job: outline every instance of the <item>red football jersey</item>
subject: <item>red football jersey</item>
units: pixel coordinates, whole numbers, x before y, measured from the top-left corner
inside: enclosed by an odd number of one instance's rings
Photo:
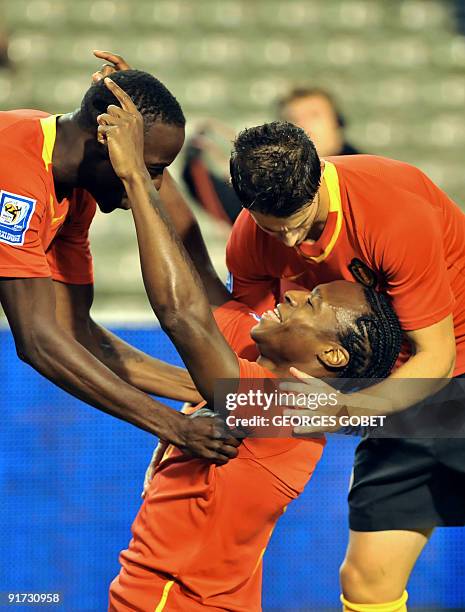
[[[88,231],[96,209],[95,201],[85,190],[75,189],[71,198],[58,202],[55,193],[52,169],[52,157],[56,136],[56,116],[50,116],[40,111],[30,110],[0,112],[0,277],[34,278],[47,277],[70,284],[89,284],[93,282],[92,260],[89,246]]]
[[[272,307],[279,294],[282,280],[310,289],[319,284],[342,279],[354,281],[349,265],[356,257],[377,274],[380,287],[392,298],[394,308],[405,331],[428,327],[453,313],[457,348],[456,375],[465,372],[465,227],[465,216],[458,206],[420,170],[408,164],[376,156],[354,155],[326,159],[323,177],[330,196],[329,216],[321,237],[314,243],[304,243],[295,248],[287,247],[277,239],[260,229],[246,210],[242,211],[235,224],[227,247],[227,264],[230,271],[234,298],[261,312]]]
[[[127,550],[122,552],[120,558],[122,570],[110,587],[110,611],[121,612],[129,609],[146,610],[181,610],[191,612],[203,609],[257,612],[261,609],[262,557],[276,522],[285,510],[288,503],[298,496],[308,481],[322,454],[325,439],[261,438],[247,438],[241,444],[237,458],[220,467],[203,460],[188,458],[171,445],[166,452],[132,528],[133,537]],[[251,350],[250,330],[257,323],[255,312],[231,300],[215,311],[215,319],[232,348],[239,347],[242,354]],[[272,373],[259,365],[239,357],[241,379],[262,379],[275,377]]]

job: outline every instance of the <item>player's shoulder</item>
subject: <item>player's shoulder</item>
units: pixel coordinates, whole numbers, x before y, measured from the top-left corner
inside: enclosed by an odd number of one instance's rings
[[[348,205],[354,214],[361,213],[367,218],[372,218],[377,225],[381,224],[385,215],[387,221],[398,213],[404,215],[407,209],[415,209],[424,205],[430,194],[426,188],[427,184],[434,185],[419,168],[405,162],[385,157],[373,155],[354,155],[329,158],[327,159],[336,166],[340,187],[348,196]]]
[[[0,138],[2,137],[2,133],[11,129],[14,133],[8,135],[13,137],[15,132],[19,137],[25,132],[39,129],[39,123],[41,119],[47,118],[50,114],[43,111],[31,109],[16,109],[18,110],[0,111]]]
[[[214,312],[215,314],[215,318],[219,318],[223,319],[231,317],[236,317],[239,315],[243,315],[249,318],[250,317],[255,320],[259,320],[259,316],[247,305],[237,300],[231,299],[221,305],[217,307]]]
[[[254,237],[256,233],[257,226],[255,222],[250,214],[248,210],[243,209],[238,216],[233,226],[228,243],[234,243],[239,240],[243,240]]]
[[[274,238],[262,230],[255,221],[249,211],[243,210],[240,214],[235,222],[226,247],[226,258],[228,269],[233,272],[250,265],[253,270],[263,272],[265,268],[274,262],[286,259],[287,248]]]
[[[397,198],[402,197],[402,193],[408,192],[420,194],[424,191],[425,183],[432,183],[422,170],[415,166],[406,162],[382,156],[359,154],[355,155],[332,157],[326,159],[335,165],[339,180],[347,190],[359,195],[360,190],[371,191],[372,196],[376,194],[379,200],[383,193],[391,197],[395,194]]]
[[[9,173],[14,170],[14,174],[19,173],[23,176],[29,174],[28,170],[31,169],[35,175],[38,170],[45,170],[45,166],[42,158],[43,136],[40,120],[49,116],[46,112],[29,109],[21,109],[12,111],[0,111],[0,158],[1,166]]]
[[[259,322],[260,318],[251,308],[240,302],[231,299],[215,309],[214,314],[215,320],[220,330],[228,343],[236,353],[240,357],[254,361],[258,355],[257,347],[250,334],[252,328]]]
[[[334,164],[339,173],[362,172],[371,173],[375,175],[380,175],[383,171],[403,173],[422,173],[418,168],[406,162],[378,155],[362,154],[353,154],[355,155],[333,156],[323,158]]]

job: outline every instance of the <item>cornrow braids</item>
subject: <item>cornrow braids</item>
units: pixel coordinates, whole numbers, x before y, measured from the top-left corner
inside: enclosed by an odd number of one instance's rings
[[[394,366],[400,351],[403,337],[400,324],[388,297],[372,288],[364,287],[365,296],[371,311],[357,318],[354,325],[339,333],[339,339],[343,347],[349,352],[350,360],[346,367],[338,373],[338,377],[349,379],[356,378],[363,379],[384,378],[388,376]]]
[[[231,183],[243,207],[282,218],[290,216],[312,201],[318,190],[321,178],[321,165],[315,146],[302,129],[288,122],[277,121],[243,130],[236,138],[230,160]]]

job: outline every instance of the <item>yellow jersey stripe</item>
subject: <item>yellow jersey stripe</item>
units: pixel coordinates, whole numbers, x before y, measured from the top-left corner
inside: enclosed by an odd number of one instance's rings
[[[342,209],[342,205],[340,193],[339,182],[336,168],[333,163],[325,160],[324,176],[323,177],[328,191],[330,203],[329,204],[329,212],[336,212],[337,214],[335,230],[328,244],[321,255],[308,258],[317,263],[324,261],[332,251],[341,231],[343,216]]]
[[[43,147],[42,152],[42,158],[44,162],[47,172],[52,161],[53,150],[56,138],[56,123],[57,115],[52,115],[48,117],[40,119],[41,126],[44,137]]]
[[[41,126],[44,138],[42,153],[42,158],[47,172],[49,171],[49,167],[52,163],[52,159],[53,151],[56,139],[56,123],[57,115],[52,115],[46,118],[40,119]],[[52,213],[52,224],[59,222],[65,217],[65,214],[55,218],[55,213],[54,198],[52,194],[50,194],[50,206]]]
[[[164,609],[167,602],[168,596],[171,589],[174,583],[174,581],[168,581],[165,585],[163,591],[162,596],[154,612],[162,612]]]

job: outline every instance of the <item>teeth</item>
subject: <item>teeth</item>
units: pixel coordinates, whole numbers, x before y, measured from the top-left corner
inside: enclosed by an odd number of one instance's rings
[[[280,318],[278,313],[277,315],[276,309],[274,310],[269,310],[265,312],[262,316],[264,317],[262,318],[267,318],[280,322]]]

